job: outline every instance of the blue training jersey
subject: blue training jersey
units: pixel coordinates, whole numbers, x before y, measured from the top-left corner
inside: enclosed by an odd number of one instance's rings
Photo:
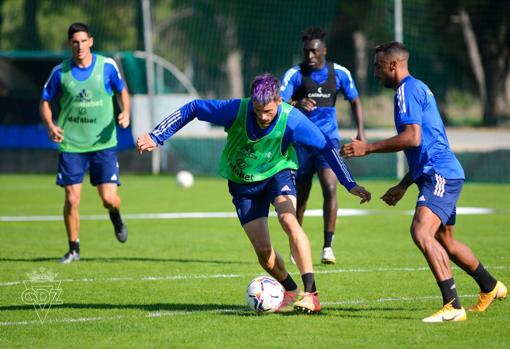
[[[107,94],[111,94],[113,91],[117,92],[121,92],[125,86],[116,63],[112,58],[105,57],[104,62],[104,83]],[[50,101],[61,94],[62,89],[61,85],[62,67],[62,63],[54,67],[47,81],[44,86],[41,99],[44,100]],[[96,54],[93,54],[92,62],[88,67],[82,68],[77,66],[71,58],[71,74],[76,80],[83,81],[89,78],[95,66],[97,58]]]
[[[318,107],[311,112],[307,111],[301,110],[313,123],[317,125],[326,136],[330,139],[340,139],[335,107]],[[351,74],[347,68],[335,63],[333,66],[335,75],[336,85],[337,91],[341,93],[345,100],[352,101],[358,97],[358,92]],[[295,90],[302,84],[302,78],[301,67],[298,64],[287,71],[284,75],[281,82],[281,96],[284,101],[290,102]],[[310,78],[318,84],[323,84],[327,81],[328,75],[328,65],[324,64],[324,68],[312,71]]]
[[[421,142],[419,146],[405,149],[405,153],[413,180],[417,179],[423,174],[427,174],[434,172],[442,176],[447,179],[464,179],[465,175],[461,165],[450,148],[444,125],[441,118],[434,96],[430,89],[421,81],[409,75],[401,81],[397,88],[394,100],[394,120],[396,129],[398,133],[402,132],[405,125],[412,124],[420,125],[421,129]]]
[[[159,123],[150,134],[151,138],[160,146],[194,118],[224,127],[227,133],[236,118],[240,104],[240,99],[232,99],[230,100],[195,100],[185,105],[168,116]],[[352,189],[356,184],[350,172],[336,150],[334,144],[328,141],[319,128],[314,124],[296,108],[292,108],[288,116],[286,128],[282,141],[282,152],[286,152],[288,146],[294,143],[299,143],[312,148],[324,155],[342,185],[348,190]],[[281,111],[281,106],[279,106],[277,115],[268,128],[260,128],[257,123],[251,100],[248,106],[247,131],[249,139],[254,140],[260,139],[270,132],[276,124]]]

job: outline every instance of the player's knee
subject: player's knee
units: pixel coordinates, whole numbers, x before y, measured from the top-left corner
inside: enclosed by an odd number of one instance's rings
[[[67,194],[66,197],[65,204],[68,209],[74,209],[72,210],[78,209],[80,202],[80,195],[78,194]]]
[[[421,250],[424,250],[426,247],[430,242],[432,238],[427,232],[422,229],[417,229],[413,226],[411,229],[411,235],[414,242]]]
[[[108,209],[112,208],[116,208],[118,199],[116,194],[103,194],[101,197],[103,204],[104,207]]]
[[[281,225],[284,229],[286,231],[292,227],[297,221],[297,220],[296,216],[292,213],[280,213],[282,214],[278,214],[278,218]]]
[[[336,200],[336,184],[326,184],[323,188],[322,193],[323,191],[323,196],[325,200]]]

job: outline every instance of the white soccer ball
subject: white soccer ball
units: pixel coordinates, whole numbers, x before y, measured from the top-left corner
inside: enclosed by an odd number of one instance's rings
[[[271,277],[267,276],[259,276],[252,280],[249,284],[246,291],[246,299],[249,308],[259,313],[266,313],[275,312],[282,303],[284,296],[284,288],[278,281]]]
[[[194,178],[191,172],[182,170],[184,171],[179,171],[176,175],[176,181],[178,186],[185,188],[189,188],[193,185],[194,181]]]

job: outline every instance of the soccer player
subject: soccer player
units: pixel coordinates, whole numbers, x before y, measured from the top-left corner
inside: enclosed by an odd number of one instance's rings
[[[300,112],[288,104],[282,102],[279,93],[280,84],[278,80],[267,73],[255,78],[251,85],[251,98],[226,100],[196,100],[185,105],[164,119],[153,131],[138,138],[137,145],[139,152],[150,151],[162,144],[186,124],[196,117],[200,120],[210,122],[224,127],[227,133],[227,142],[221,156],[219,169],[220,175],[228,179],[228,186],[239,220],[251,243],[262,267],[282,284],[286,290],[284,300],[280,311],[297,310],[307,312],[319,312],[321,307],[315,284],[309,241],[295,217],[296,193],[294,181],[294,170],[298,168],[294,144],[299,143],[309,146],[324,155],[328,160],[339,180],[350,193],[361,198],[361,203],[369,201],[371,197],[369,192],[357,185],[333,145],[328,142],[319,129]],[[303,281],[304,293],[300,292],[297,285],[287,271],[283,259],[272,247],[268,227],[268,213],[271,202],[275,207],[279,222],[288,237],[291,250],[294,256]]]
[[[330,142],[338,149],[340,139],[338,129],[335,105],[337,93],[341,93],[344,98],[349,102],[357,125],[357,139],[365,140],[362,109],[362,105],[353,79],[348,69],[338,64],[327,61],[326,56],[325,32],[318,28],[310,28],[302,33],[304,62],[289,69],[282,79],[281,95],[282,99],[299,109],[316,125],[320,128]],[[337,180],[327,160],[321,155],[315,156],[314,150],[297,144],[299,167],[296,178],[297,186],[297,218],[301,225],[312,185],[313,175],[317,173],[322,190],[323,202],[324,241],[321,262],[325,264],[334,264],[336,260],[333,250],[333,244],[337,215]]]
[[[130,102],[129,95],[114,60],[92,53],[93,39],[87,26],[82,23],[72,23],[68,29],[68,43],[72,52],[72,58],[64,61],[53,69],[44,87],[40,104],[40,113],[52,141],[58,143],[59,155],[57,184],[65,189],[65,200],[63,213],[69,244],[69,250],[59,263],[70,263],[80,259],[79,233],[80,225],[79,208],[83,179],[89,169],[91,185],[96,186],[104,206],[108,211],[114,227],[115,235],[119,242],[126,242],[128,230],[120,214],[120,198],[117,193],[117,186],[120,185],[117,158],[116,121],[123,128],[128,127],[130,122]],[[122,111],[115,120],[112,97],[114,90],[119,97]],[[54,123],[50,102],[59,99],[60,109],[57,124]]]
[[[393,152],[404,150],[409,166],[409,171],[399,184],[391,188],[382,196],[382,200],[390,206],[396,205],[411,184],[416,183],[419,189],[416,208],[411,227],[411,235],[416,245],[420,249],[433,273],[442,294],[443,306],[441,310],[422,320],[426,322],[461,321],[468,319],[458,296],[450,265],[450,259],[472,277],[480,287],[480,296],[477,304],[469,308],[470,311],[485,311],[494,300],[506,298],[507,289],[503,283],[497,280],[487,271],[469,248],[454,238],[454,226],[456,219],[456,204],[464,182],[464,172],[459,162],[451,150],[442,120],[433,94],[427,85],[410,75],[408,68],[409,52],[403,44],[398,42],[388,42],[375,47],[374,73],[384,86],[396,90],[394,101],[394,117],[397,135],[387,139],[372,143],[356,140],[342,147],[342,153],[345,157],[364,156],[372,153]]]

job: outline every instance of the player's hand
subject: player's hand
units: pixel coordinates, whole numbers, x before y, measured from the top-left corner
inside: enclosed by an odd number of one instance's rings
[[[391,206],[395,206],[399,200],[403,197],[407,189],[403,186],[399,184],[395,186],[387,190],[387,191],[381,198],[385,203]]]
[[[147,133],[142,136],[138,137],[137,142],[137,149],[140,154],[141,154],[145,151],[149,152],[155,149],[157,146],[156,144],[149,135],[148,133]]]
[[[129,112],[122,111],[124,112],[119,113],[118,118],[118,123],[122,128],[126,128],[129,126],[130,122],[130,117]]]
[[[300,109],[305,109],[303,110],[311,111],[315,109],[316,107],[316,101],[310,98],[303,98],[303,99],[296,101],[295,105],[294,106]]]
[[[60,127],[54,125],[49,128],[48,132],[50,140],[56,143],[60,143],[64,140],[63,131]]]
[[[368,154],[368,150],[369,144],[365,141],[359,140],[352,138],[352,142],[347,144],[344,144],[341,148],[341,155],[345,158],[355,157],[359,157],[364,156]]]
[[[367,191],[364,187],[357,185],[356,186],[352,188],[349,192],[352,194],[361,198],[360,204],[362,204],[371,200],[371,193]]]

